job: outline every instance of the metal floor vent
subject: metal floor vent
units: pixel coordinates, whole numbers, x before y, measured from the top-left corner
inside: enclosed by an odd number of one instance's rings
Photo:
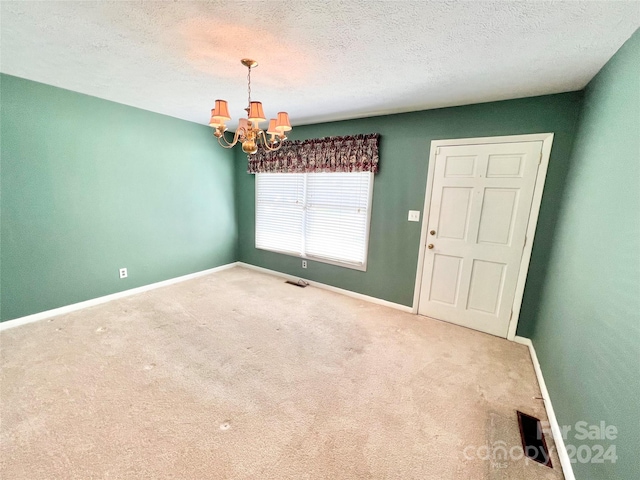
[[[308,282],[305,281],[301,279],[296,282],[289,280],[285,281],[285,283],[304,288],[309,285]]]
[[[518,420],[522,444],[525,456],[552,469],[552,464],[540,420],[536,418],[519,411],[517,411],[518,416]]]

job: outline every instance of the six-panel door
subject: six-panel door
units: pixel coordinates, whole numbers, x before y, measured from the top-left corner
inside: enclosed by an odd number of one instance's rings
[[[542,146],[542,141],[438,147],[435,163],[430,209],[427,219],[427,242],[418,310],[419,314],[469,327],[506,338],[513,303]]]

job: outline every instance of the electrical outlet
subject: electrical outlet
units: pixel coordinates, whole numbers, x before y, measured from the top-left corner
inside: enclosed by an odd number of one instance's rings
[[[419,222],[420,218],[420,211],[410,210],[408,214],[408,221],[417,222]]]
[[[120,268],[119,271],[119,275],[120,279],[127,278],[128,275],[127,268]]]
[[[306,269],[307,267],[307,262],[306,260],[302,260],[302,268]]]

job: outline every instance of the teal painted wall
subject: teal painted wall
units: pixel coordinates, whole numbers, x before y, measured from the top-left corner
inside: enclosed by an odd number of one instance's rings
[[[246,173],[246,157],[237,149],[232,152],[216,147],[210,128],[6,75],[0,75],[1,110],[0,317],[1,321],[93,298],[239,260],[406,305],[412,305],[421,224],[406,222],[408,209],[423,210],[430,140],[550,132],[556,133],[526,288],[518,334],[532,336],[560,423],[573,426],[578,420],[616,425],[620,431],[617,464],[575,464],[578,479],[638,478],[640,366],[640,35],[638,31],[585,89],[579,92],[299,127],[294,128],[292,139],[377,132],[381,134],[381,170],[375,180],[368,272],[362,272],[315,262],[303,271],[297,258],[254,249],[254,177]],[[116,272],[121,267],[129,268],[129,279],[119,280]]]
[[[577,445],[586,444],[616,445],[619,458],[617,464],[574,464],[575,473],[578,479],[640,479],[640,143],[640,31],[637,31],[589,84],[585,92],[584,108],[581,115],[547,275],[532,333],[532,337],[559,423],[574,427],[579,420],[598,425],[600,421],[616,426],[620,433],[617,440],[585,442],[574,439],[575,427],[565,443]]]
[[[525,294],[519,329],[526,332],[530,327],[538,300],[540,287],[544,282],[547,260],[557,217],[557,205],[564,185],[576,122],[582,99],[582,93],[564,94],[409,113],[306,126],[294,127],[291,138],[296,139],[377,132],[381,134],[380,149],[380,173],[375,176],[369,249],[368,270],[363,272],[311,261],[304,271],[298,258],[255,249],[255,203],[254,176],[246,173],[246,156],[236,151],[236,184],[239,233],[238,259],[244,262],[306,278],[404,305],[412,305],[419,247],[421,223],[407,222],[407,214],[410,209],[423,211],[430,144],[430,140],[553,132],[555,136]]]
[[[234,207],[233,154],[218,147],[208,127],[2,74],[0,78],[1,163],[0,260],[1,320],[7,320],[210,268],[235,261],[237,238]],[[118,277],[119,267],[128,267],[129,277],[120,281]]]

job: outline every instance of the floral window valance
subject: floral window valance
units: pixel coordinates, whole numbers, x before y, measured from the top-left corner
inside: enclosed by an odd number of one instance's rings
[[[260,150],[249,158],[248,173],[294,173],[317,172],[369,172],[377,173],[379,159],[378,152],[379,134],[334,137],[286,142],[278,151],[272,152]]]

